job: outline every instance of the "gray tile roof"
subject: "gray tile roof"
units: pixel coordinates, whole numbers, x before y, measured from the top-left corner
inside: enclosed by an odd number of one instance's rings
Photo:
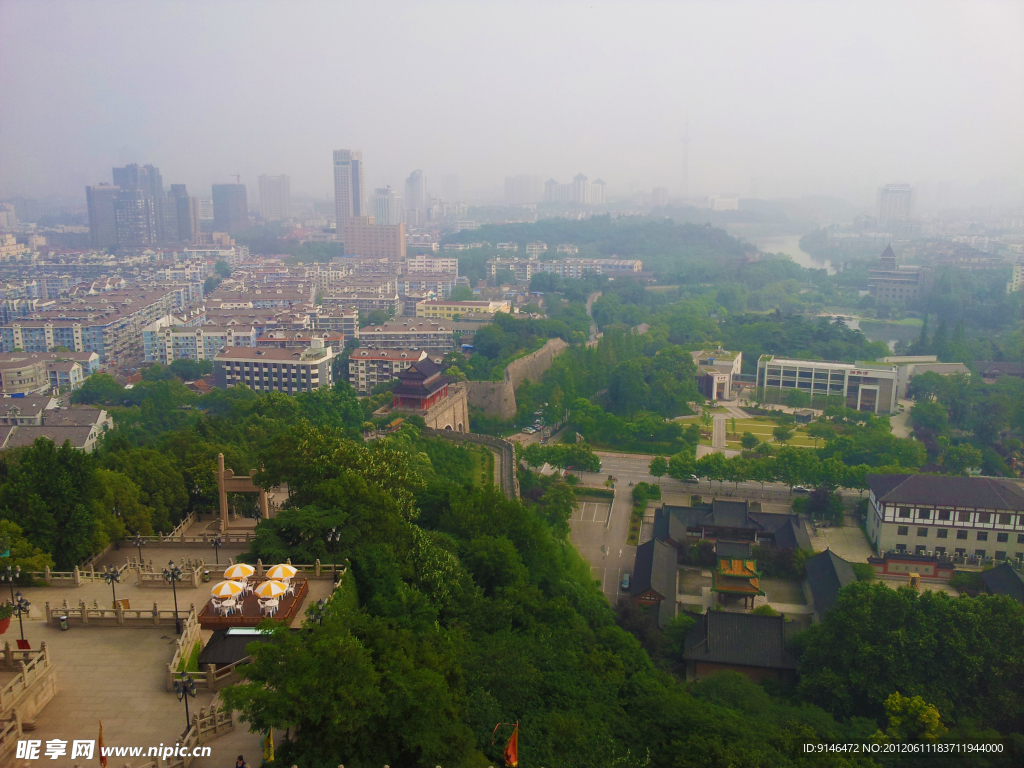
[[[675,614],[677,575],[677,553],[674,547],[655,539],[651,540],[637,547],[633,572],[631,577],[630,592],[632,596],[637,597],[652,590],[662,597],[662,605],[659,620],[662,625]]]
[[[813,599],[815,613],[820,617],[834,606],[841,588],[857,581],[852,565],[829,550],[827,550],[805,560],[806,580]]]
[[[708,610],[686,635],[683,656],[686,661],[699,661],[773,669],[796,670],[798,661],[786,648],[789,631],[783,616],[766,616],[734,612]]]
[[[985,584],[987,591],[992,594],[1006,595],[1024,604],[1024,575],[1014,569],[1006,562],[994,568],[982,572],[981,577]]]
[[[1024,488],[1012,481],[1004,478],[914,474],[910,475],[875,475],[869,474],[866,479],[869,487],[880,502],[896,504],[904,503],[915,506],[965,507],[1013,511],[1024,511]]]

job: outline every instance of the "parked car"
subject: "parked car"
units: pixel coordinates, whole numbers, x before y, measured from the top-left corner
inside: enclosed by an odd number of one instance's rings
[[[630,575],[627,571],[627,573],[623,573],[620,584],[621,589],[624,591],[629,590],[630,586]]]
[[[694,484],[699,483],[699,478],[695,475],[692,474],[683,479],[683,483],[689,483]]]
[[[805,486],[801,485],[793,486],[793,492],[798,493],[811,493],[811,490]]]
[[[520,430],[524,434],[533,434],[533,431],[531,427],[525,427]]]

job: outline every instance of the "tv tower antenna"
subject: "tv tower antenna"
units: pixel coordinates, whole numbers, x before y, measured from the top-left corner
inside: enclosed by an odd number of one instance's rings
[[[690,144],[689,130],[688,111],[684,125],[683,146],[682,175],[682,195],[685,205],[685,199],[689,198],[689,142]]]

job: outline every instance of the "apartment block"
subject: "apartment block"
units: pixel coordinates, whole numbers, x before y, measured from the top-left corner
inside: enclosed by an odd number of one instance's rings
[[[311,347],[304,350],[247,348],[239,347],[228,348],[218,353],[214,360],[214,383],[218,388],[228,388],[242,384],[258,392],[280,392],[291,395],[331,386],[333,382],[332,365],[336,353],[332,348],[323,346],[321,339],[314,339]]]
[[[446,353],[454,349],[454,332],[451,323],[441,320],[407,318],[388,321],[378,326],[368,326],[360,330],[360,339],[366,348],[392,349],[421,349]]]
[[[436,318],[451,319],[457,316],[473,314],[492,314],[500,312],[511,313],[511,304],[506,300],[472,301],[455,302],[440,300],[429,300],[416,303],[416,317],[421,318]]]
[[[406,232],[404,223],[392,225],[376,225],[373,217],[363,216],[345,219],[338,222],[337,235],[343,243],[345,255],[357,255],[386,258],[392,260],[406,259]]]
[[[399,372],[406,370],[414,363],[427,358],[427,352],[423,350],[373,349],[361,348],[353,351],[349,359],[349,383],[361,395],[369,395],[376,385],[394,380]]]

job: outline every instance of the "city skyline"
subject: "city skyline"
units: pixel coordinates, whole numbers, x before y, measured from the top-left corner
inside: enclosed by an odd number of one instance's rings
[[[166,169],[200,195],[239,172],[255,201],[256,179],[269,169],[291,176],[292,195],[325,198],[333,192],[323,158],[337,146],[360,147],[368,161],[366,189],[401,188],[411,169],[423,169],[428,179],[459,175],[463,199],[500,201],[506,175],[569,179],[582,170],[607,182],[609,198],[625,194],[631,185],[681,194],[685,137],[689,142],[687,181],[691,195],[729,196],[755,189],[763,199],[828,193],[873,208],[876,188],[899,178],[920,187],[944,185],[953,201],[1016,201],[1024,196],[1024,149],[1015,138],[1024,124],[1024,99],[1015,77],[1024,67],[1024,10],[1018,4],[907,3],[886,8],[887,25],[875,23],[883,5],[843,3],[803,7],[779,2],[744,6],[740,15],[714,4],[644,5],[622,20],[613,5],[598,4],[582,18],[571,3],[525,15],[484,8],[461,9],[458,25],[446,24],[448,6],[414,9],[387,23],[367,5],[346,9],[347,21],[363,30],[350,54],[358,60],[387,43],[397,53],[381,62],[382,72],[408,72],[417,44],[430,51],[438,70],[453,73],[451,98],[438,100],[439,84],[403,85],[390,103],[367,84],[340,77],[348,58],[330,54],[331,7],[254,5],[243,18],[221,5],[203,8],[204,28],[196,31],[189,16],[159,2],[142,6],[5,4],[0,11],[0,89],[8,110],[37,118],[0,125],[0,196],[76,198],[109,167],[145,161]],[[487,50],[463,32],[471,26],[490,29],[498,42],[527,41],[537,55],[524,70],[499,61],[475,68]],[[296,55],[282,64],[250,58],[272,38]],[[265,86],[300,106],[254,111],[266,99]],[[181,116],[199,111],[209,123],[204,131],[181,132]],[[569,16],[577,18],[578,36],[567,42],[554,33]],[[557,62],[578,59],[584,50],[588,64],[583,72],[564,70]],[[40,57],[38,28],[61,57]],[[324,78],[342,83],[328,98],[319,87]],[[227,29],[247,48],[224,43]],[[622,55],[591,57],[595,49]],[[769,63],[775,76],[762,78]]]

